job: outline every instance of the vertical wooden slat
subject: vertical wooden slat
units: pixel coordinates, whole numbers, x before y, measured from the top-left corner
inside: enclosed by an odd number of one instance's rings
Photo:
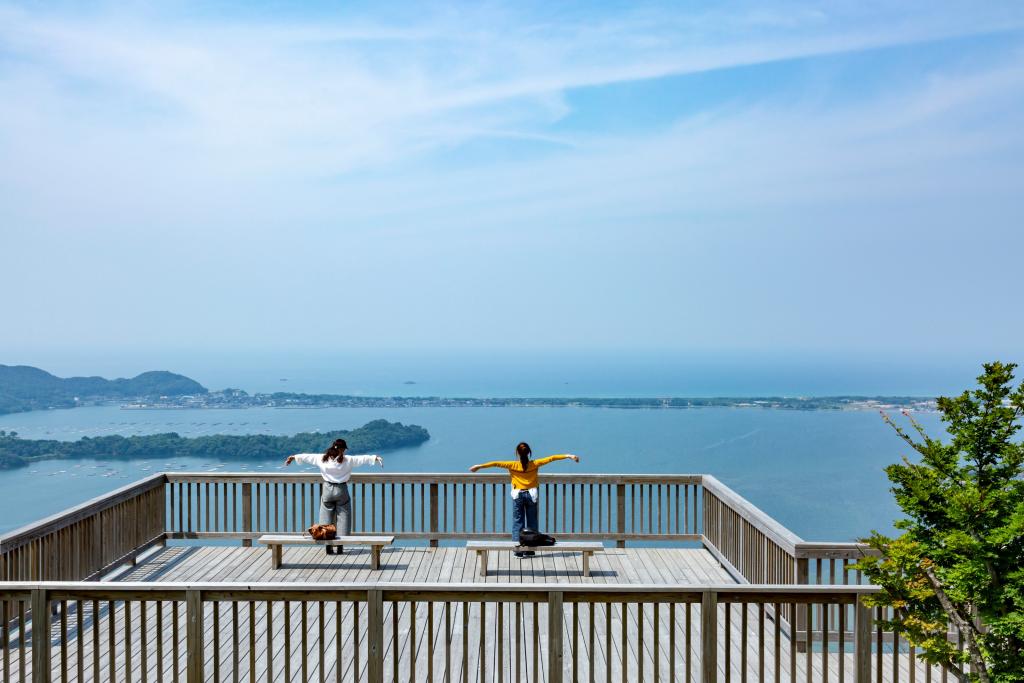
[[[381,590],[367,590],[367,653],[368,677],[369,683],[383,683],[384,677],[384,664],[383,657],[384,653],[383,632],[383,600]]]
[[[781,606],[777,601],[773,606],[773,649],[774,679],[775,683],[781,683],[781,620]]]
[[[291,605],[289,601],[285,600],[282,605],[283,609],[284,637],[284,646],[283,667],[284,679],[291,682],[291,654],[292,650],[291,645]]]
[[[316,638],[318,655],[318,671],[320,683],[324,683],[326,675],[325,668],[325,656],[324,639],[321,635],[326,633],[325,614],[325,602],[319,601],[317,611],[318,621],[316,634],[321,634]],[[340,640],[340,634],[336,634],[335,640]]]
[[[399,603],[391,601],[391,618],[392,628],[391,639],[392,661],[392,681],[399,681],[399,671],[400,661],[398,643],[399,645],[399,625],[398,620],[399,608]]]
[[[48,596],[46,589],[32,589],[31,594],[32,626],[32,683],[48,683],[51,679],[51,671],[50,667],[51,659],[50,647],[51,615]],[[24,641],[26,637],[25,632],[25,622],[22,618],[19,633],[19,640]],[[24,668],[24,660],[20,663]]]
[[[870,609],[864,602],[863,596],[858,596],[855,608],[854,633],[854,677],[855,683],[869,683],[871,676],[871,628],[872,622]]]
[[[461,670],[462,674],[462,681],[469,681],[469,667],[468,663],[469,649],[469,602],[462,602],[462,666]]]
[[[253,530],[253,514],[252,483],[248,482],[242,482],[242,508],[241,513],[242,531],[250,534]],[[245,538],[242,542],[243,547],[252,547],[252,538]]]
[[[445,660],[444,679],[445,683],[451,683],[451,652],[452,636],[451,613],[451,602],[445,602],[444,606],[445,622],[444,636],[445,642]]]
[[[343,605],[340,601],[335,603],[335,636],[334,640],[335,646],[335,679],[336,683],[341,683],[343,668],[342,659],[343,655],[342,646],[342,639],[341,635],[343,626],[342,621],[342,613]]]
[[[559,591],[548,591],[548,656],[549,664],[547,682],[552,683],[563,683],[563,593]]]
[[[605,632],[606,636],[605,651],[605,680],[610,683],[612,679],[612,659],[611,634],[612,628],[611,623],[612,607],[612,603],[604,603],[605,613]]]
[[[717,624],[718,614],[717,593],[713,591],[706,591],[702,593],[701,612],[701,655],[702,683],[717,683],[718,677],[717,667],[718,655],[717,651],[718,637],[718,628]]]
[[[116,669],[116,603],[113,601],[107,601],[108,618],[107,647],[108,675],[113,682],[115,673]]]
[[[164,607],[162,601],[156,601],[156,677],[157,683],[163,683],[164,677],[163,675],[164,667],[163,661],[164,657],[164,620],[163,611]]]
[[[68,660],[67,615],[68,601],[60,601],[60,635],[59,639],[60,649],[60,674],[62,683],[68,681]]]
[[[589,600],[588,605],[589,614],[588,617],[588,659],[589,683],[595,683],[596,678],[595,671],[596,632],[595,623],[595,603]]]
[[[186,639],[186,648],[187,666],[186,680],[190,683],[201,683],[205,680],[204,661],[204,620],[202,596],[200,590],[186,590],[186,620],[187,624]]]
[[[131,639],[133,631],[132,626],[132,617],[131,600],[125,600],[123,603],[124,625],[124,636],[123,640],[125,669],[125,683],[131,683],[132,677],[132,652]]]
[[[179,603],[175,600],[172,604],[172,653],[173,657],[172,664],[172,671],[173,681],[176,683],[180,680],[180,670],[179,663],[180,659],[179,630]],[[98,680],[98,673],[96,680]]]
[[[616,540],[616,546],[619,548],[625,548],[625,484],[616,484],[616,529],[619,536]]]
[[[479,615],[480,619],[479,630],[479,639],[478,662],[480,681],[482,683],[486,683],[487,679],[486,672],[486,636],[487,630],[486,607],[486,602],[481,601],[479,604]],[[486,495],[486,487],[483,487],[484,495]]]
[[[274,629],[269,626],[273,623],[273,602],[269,600],[265,602],[265,621],[268,626],[265,630],[266,640],[265,652],[269,654],[266,658],[266,680],[274,680],[274,676],[273,657],[270,653],[274,653],[273,639]]]
[[[430,547],[438,547],[438,542],[436,535],[438,532],[438,506],[439,502],[438,497],[439,493],[436,481],[429,484],[429,503],[430,525],[429,530],[431,535],[429,543]]]

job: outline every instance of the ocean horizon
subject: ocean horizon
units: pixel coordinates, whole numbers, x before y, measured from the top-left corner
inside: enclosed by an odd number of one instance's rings
[[[974,384],[983,362],[1000,359],[976,354],[948,357],[923,354],[862,354],[710,352],[691,353],[643,351],[603,352],[483,352],[475,351],[410,353],[381,351],[266,353],[240,351],[231,353],[148,352],[57,354],[8,354],[5,363],[32,365],[62,377],[75,376],[131,377],[148,370],[166,370],[186,375],[212,390],[235,388],[252,393],[276,391],[374,396],[501,398],[609,398],[803,396],[933,396],[955,394]]]

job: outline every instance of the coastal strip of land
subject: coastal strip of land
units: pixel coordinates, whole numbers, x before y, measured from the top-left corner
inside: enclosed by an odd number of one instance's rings
[[[109,380],[98,377],[60,378],[35,367],[0,365],[0,414],[84,406],[115,405],[134,410],[282,408],[386,408],[507,407],[642,409],[686,409],[716,407],[759,409],[805,410],[874,410],[905,409],[928,413],[937,409],[934,397],[906,396],[841,396],[687,397],[508,397],[500,398],[421,396],[368,396],[280,392],[251,394],[241,389],[210,390],[188,377],[165,371],[149,371],[134,378]]]
[[[779,397],[723,397],[701,398],[669,397],[566,397],[508,397],[504,398],[444,397],[380,397],[322,394],[287,393],[283,392],[250,394],[239,390],[227,390],[199,395],[170,397],[119,403],[124,409],[245,408],[374,408],[471,407],[488,408],[529,407],[548,408],[557,407],[629,409],[686,409],[716,407],[800,410],[870,410],[907,409],[920,412],[935,410],[936,404],[934,398],[889,396]]]

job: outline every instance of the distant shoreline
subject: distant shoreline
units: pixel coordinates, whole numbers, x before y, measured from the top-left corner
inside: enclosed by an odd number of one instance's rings
[[[368,397],[282,393],[248,395],[243,392],[213,392],[200,396],[119,403],[122,409],[131,410],[276,408],[281,409],[370,408],[550,408],[660,409],[679,410],[714,407],[731,408],[817,411],[821,410],[840,411],[886,410],[908,409],[917,412],[933,412],[936,408],[936,399],[925,397],[880,396],[782,397],[660,398],[656,397],[566,398],[518,397],[494,398],[398,397]]]
[[[165,371],[151,371],[130,379],[107,380],[99,377],[60,378],[32,366],[0,366],[0,414],[91,406],[117,406],[129,410],[233,409],[260,408],[295,409],[350,408],[507,408],[511,407],[534,408],[685,409],[714,407],[814,411],[912,410],[916,412],[932,412],[936,410],[935,398],[916,396],[868,396],[846,395],[807,397],[766,396],[732,397],[514,397],[475,398],[465,397],[363,396],[282,392],[250,394],[240,389],[209,390],[191,378]]]

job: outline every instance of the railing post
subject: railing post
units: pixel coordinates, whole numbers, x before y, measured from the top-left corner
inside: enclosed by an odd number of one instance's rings
[[[625,493],[626,485],[621,483],[616,486],[616,511],[617,523],[616,528],[618,536],[616,540],[616,547],[621,548],[625,547]]]
[[[855,665],[855,683],[870,683],[871,677],[871,628],[872,624],[871,609],[865,604],[863,595],[858,595],[855,610],[855,631],[854,635]]]
[[[548,648],[549,670],[547,679],[549,683],[562,683],[563,677],[563,634],[564,630],[563,617],[563,593],[559,591],[549,591],[548,596]]]
[[[702,594],[701,613],[701,647],[702,657],[701,661],[702,683],[717,683],[718,667],[718,656],[717,652],[718,636],[718,608],[717,593],[713,591],[707,591]]]
[[[795,616],[794,631],[793,635],[796,641],[797,651],[802,653],[806,651],[807,646],[806,637],[808,631],[806,614],[805,610],[797,608]],[[808,558],[800,558],[796,560],[796,577],[795,581],[796,585],[808,585],[809,581],[809,562]]]
[[[243,532],[252,532],[252,486],[251,482],[244,482],[242,485],[242,528]],[[252,538],[246,538],[242,540],[242,547],[252,547]]]
[[[190,683],[202,683],[204,679],[204,620],[202,594],[199,590],[186,590],[186,613],[187,629],[186,633],[187,675],[186,680]]]
[[[431,536],[429,540],[430,547],[438,547],[438,540],[436,536],[438,533],[438,484],[435,482],[429,485],[429,504],[430,508],[429,529]]]
[[[369,683],[383,683],[384,675],[383,610],[383,598],[381,590],[367,590],[368,611],[367,609],[368,626],[367,639],[368,679]]]
[[[52,623],[48,597],[46,589],[32,589],[31,594],[32,650],[32,683],[49,683],[51,679],[50,667],[51,663],[50,649],[51,643],[50,637]],[[23,631],[18,637],[24,639]]]

